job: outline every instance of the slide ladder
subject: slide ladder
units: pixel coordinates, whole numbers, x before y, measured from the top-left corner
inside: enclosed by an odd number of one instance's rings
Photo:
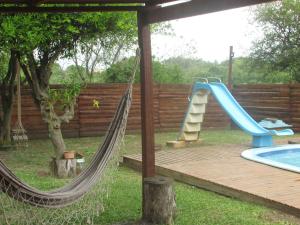
[[[201,125],[203,121],[204,113],[205,115],[206,106],[208,99],[208,91],[204,90],[199,90],[195,92],[194,92],[192,96],[190,98],[190,103],[180,130],[179,134],[177,138],[178,141],[187,141],[189,142],[194,141],[198,141],[201,129]]]

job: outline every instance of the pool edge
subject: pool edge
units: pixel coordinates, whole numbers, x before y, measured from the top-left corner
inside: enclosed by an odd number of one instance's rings
[[[300,173],[300,167],[298,167],[278,162],[271,160],[258,156],[258,154],[274,151],[290,150],[292,149],[299,148],[300,150],[300,144],[289,144],[285,145],[281,145],[268,147],[256,148],[249,149],[245,150],[241,153],[241,157],[251,161],[258,162],[258,163],[274,167],[276,168],[285,170],[297,173]]]

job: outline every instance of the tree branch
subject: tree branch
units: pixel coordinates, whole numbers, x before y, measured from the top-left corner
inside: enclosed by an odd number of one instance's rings
[[[64,108],[64,114],[60,116],[59,117],[60,121],[62,122],[69,123],[70,120],[73,119],[75,112],[75,110],[76,98],[74,98],[73,101],[68,104],[69,105]]]
[[[110,65],[113,65],[117,60],[119,56],[121,51],[124,46],[122,43],[120,43],[115,54],[113,59]]]
[[[78,62],[77,54],[75,53],[73,57],[72,56],[73,60],[73,61],[75,64],[76,69],[80,77],[85,84],[86,80],[80,69],[80,66]]]
[[[25,64],[21,62],[20,65],[27,81],[31,89],[33,90],[34,88],[33,82],[30,75],[30,72]]]

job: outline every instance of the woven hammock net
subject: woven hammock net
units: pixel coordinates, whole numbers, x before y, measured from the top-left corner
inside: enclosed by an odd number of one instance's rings
[[[63,187],[50,191],[40,191],[24,183],[7,168],[4,163],[0,161],[0,189],[2,193],[0,191],[0,224],[88,224],[95,224],[94,218],[98,216],[103,210],[102,203],[107,194],[107,190],[110,182],[113,178],[109,177],[105,178],[105,169],[116,168],[116,166],[108,166],[116,164],[117,158],[115,153],[120,147],[126,129],[127,119],[132,99],[132,81],[122,98],[102,144],[93,157],[90,164],[74,179],[69,183]],[[116,160],[112,160],[114,155]]]

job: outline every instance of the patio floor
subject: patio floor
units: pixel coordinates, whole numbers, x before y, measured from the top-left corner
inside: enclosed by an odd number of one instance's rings
[[[247,148],[247,146],[235,145],[225,145],[221,146],[208,146],[193,148],[165,150],[156,152],[156,170],[158,174],[171,177],[179,181],[221,194],[239,199],[257,203],[295,215],[300,217],[300,174],[272,167],[244,159],[240,157],[240,153]],[[141,154],[136,155],[128,155],[123,157],[123,163],[127,166],[136,169],[141,169]]]

